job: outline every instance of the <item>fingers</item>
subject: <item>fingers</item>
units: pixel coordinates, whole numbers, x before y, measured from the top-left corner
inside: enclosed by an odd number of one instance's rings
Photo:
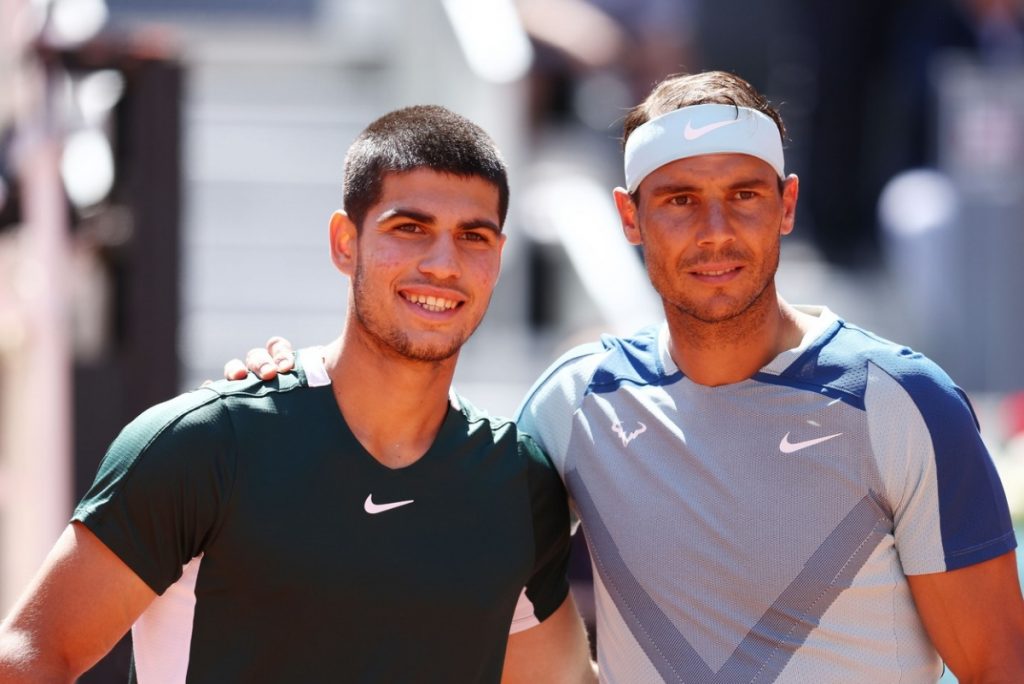
[[[247,374],[247,370],[245,365],[241,360],[236,358],[229,361],[225,364],[223,372],[225,379],[230,380],[240,380],[245,378]],[[210,382],[208,380],[203,386],[204,386]]]
[[[236,358],[227,362],[224,367],[224,377],[229,380],[240,380],[245,378],[250,370],[262,380],[273,380],[278,373],[286,373],[294,370],[294,353],[291,343],[283,337],[276,336],[269,339],[265,348],[254,348],[250,350],[243,361]]]
[[[274,336],[269,339],[266,346],[266,350],[272,359],[277,371],[283,373],[291,371],[294,366],[294,350],[289,340],[279,336]]]
[[[245,367],[263,380],[270,380],[277,376],[277,368],[276,364],[266,349],[260,348],[254,348],[249,351],[245,359]]]

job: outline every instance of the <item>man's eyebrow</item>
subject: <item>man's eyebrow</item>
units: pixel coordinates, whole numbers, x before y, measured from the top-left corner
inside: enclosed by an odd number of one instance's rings
[[[501,234],[502,228],[498,224],[491,220],[484,218],[476,218],[459,223],[458,227],[463,230],[484,229],[491,231],[497,234]]]
[[[653,196],[659,196],[698,191],[699,187],[695,185],[675,184],[667,184],[654,187],[650,194]]]
[[[383,212],[377,220],[377,224],[382,224],[396,218],[406,218],[425,224],[432,225],[437,221],[434,215],[421,211],[409,208],[396,207]]]
[[[763,179],[756,177],[746,179],[742,179],[729,185],[730,189],[747,188],[765,188],[774,187],[774,185]]]
[[[658,186],[651,190],[651,195],[656,197],[691,192],[698,192],[702,189],[699,186],[691,184],[675,184],[672,183]],[[728,185],[729,189],[752,188],[767,188],[774,186],[763,179],[756,177],[751,177],[738,180]]]
[[[437,224],[437,218],[432,214],[411,208],[395,207],[382,213],[377,221],[379,225],[397,218],[404,218],[428,225],[433,225]],[[458,228],[462,230],[487,229],[499,235],[502,231],[501,226],[492,220],[480,217],[466,220],[459,223]]]

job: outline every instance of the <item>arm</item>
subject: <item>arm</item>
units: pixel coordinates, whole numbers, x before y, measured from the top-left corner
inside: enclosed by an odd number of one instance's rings
[[[48,556],[33,582],[0,627],[0,681],[7,683],[71,682],[91,667],[116,644],[156,595],[128,566],[81,524],[72,522],[66,529]]]
[[[1024,682],[1024,608],[1014,551],[986,561],[949,572],[908,576],[909,585],[926,631],[939,653],[962,684],[977,682]]]
[[[227,362],[224,367],[224,378],[230,380],[237,380],[244,379],[250,370],[263,380],[272,380],[277,374],[290,372],[294,367],[294,352],[291,343],[285,338],[276,336],[269,339],[265,348],[255,348],[250,350],[244,361],[236,358]]]
[[[591,662],[587,634],[570,593],[559,608],[543,622],[532,628],[510,635],[505,659],[502,684],[531,684],[541,682],[563,684],[587,682],[597,682],[596,665]]]

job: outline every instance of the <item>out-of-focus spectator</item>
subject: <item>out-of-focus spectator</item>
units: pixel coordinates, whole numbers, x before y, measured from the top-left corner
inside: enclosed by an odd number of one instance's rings
[[[822,3],[811,0],[801,0],[815,60],[816,87],[813,99],[808,162],[802,192],[810,210],[815,240],[825,257],[835,264],[857,266],[874,261],[879,241],[874,214],[878,195],[887,180],[902,170],[933,163],[934,105],[929,76],[936,57],[950,50],[966,51],[983,63],[995,66],[1019,62],[1024,54],[1024,5],[1018,0],[862,0],[850,3]]]
[[[579,121],[599,130],[611,130],[624,111],[666,74],[693,68],[693,0],[517,0],[524,26],[537,47],[537,59],[531,76],[530,107],[531,119],[535,130],[542,130],[545,125]]]
[[[1019,0],[963,0],[977,43],[976,47],[978,55],[983,62],[994,64],[1021,64],[1024,60],[1024,4]]]

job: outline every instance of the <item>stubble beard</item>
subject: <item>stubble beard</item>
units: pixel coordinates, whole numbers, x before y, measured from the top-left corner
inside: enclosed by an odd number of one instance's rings
[[[741,299],[737,299],[724,306],[713,301],[706,303],[687,297],[685,293],[675,289],[676,284],[684,278],[682,274],[690,272],[701,263],[716,260],[738,260],[750,263],[749,255],[738,250],[726,250],[711,257],[679,264],[672,273],[649,261],[648,270],[650,278],[662,299],[667,316],[690,321],[688,327],[702,336],[713,337],[720,342],[741,340],[759,327],[765,317],[766,298],[774,292],[771,288],[779,264],[780,244],[776,244],[761,268],[760,281],[751,294]]]
[[[480,321],[465,335],[456,335],[445,343],[432,344],[415,342],[406,331],[383,322],[376,316],[366,290],[362,267],[357,266],[352,282],[353,294],[353,304],[355,317],[362,330],[373,340],[377,347],[386,353],[390,353],[407,360],[429,363],[440,363],[457,355],[461,348],[479,325]]]

